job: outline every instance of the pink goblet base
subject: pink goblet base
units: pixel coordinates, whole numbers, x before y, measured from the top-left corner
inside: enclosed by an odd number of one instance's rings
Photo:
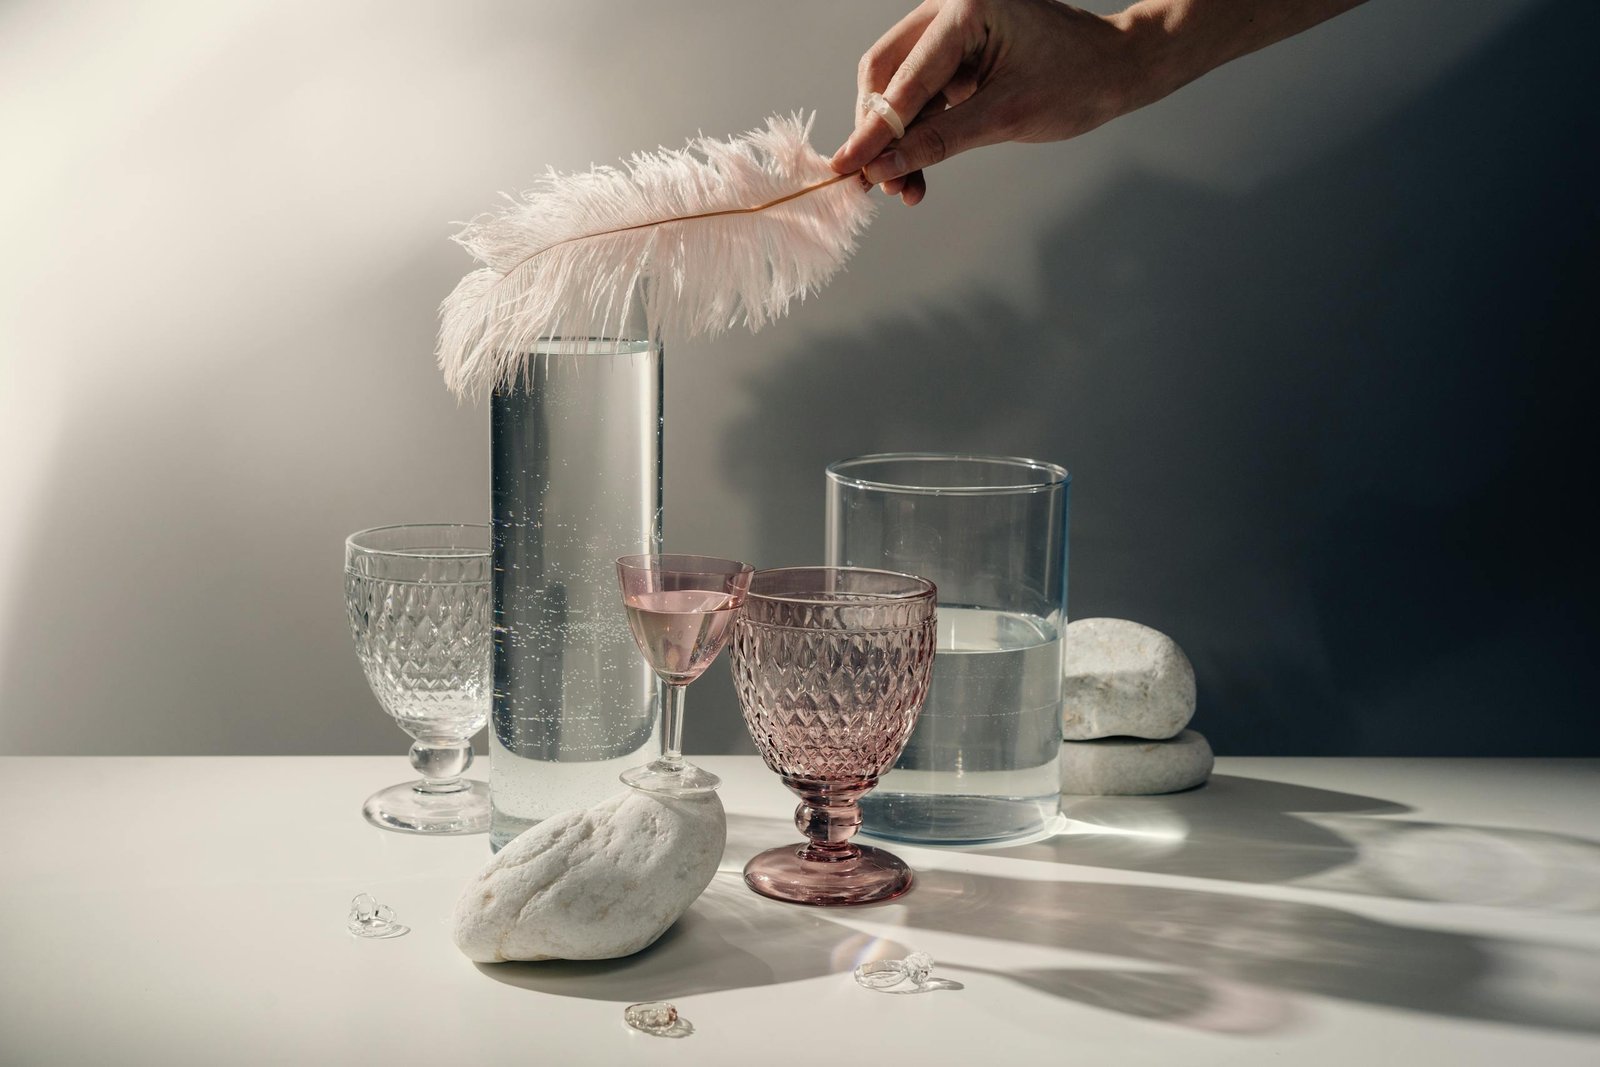
[[[767,850],[752,858],[744,868],[744,881],[753,891],[773,899],[814,906],[866,904],[896,898],[911,889],[912,870],[896,856],[882,849],[849,843],[862,823],[858,800],[876,785],[876,778],[831,782],[783,776],[784,784],[802,798],[794,820],[808,841]]]

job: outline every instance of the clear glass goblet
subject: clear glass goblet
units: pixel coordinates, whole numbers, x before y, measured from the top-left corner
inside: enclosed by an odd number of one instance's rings
[[[742,603],[754,570],[749,564],[722,558],[676,554],[627,555],[617,560],[618,577],[630,627],[638,647],[664,689],[662,755],[651,763],[622,772],[620,779],[633,788],[677,797],[715,791],[721,779],[685,760],[681,753],[684,699],[687,686],[705,672],[727,643],[730,626]]]
[[[801,800],[794,821],[808,841],[762,852],[745,865],[744,880],[757,893],[783,901],[822,906],[859,904],[899,897],[911,887],[912,871],[903,861],[885,850],[849,842],[863,821],[858,801],[895,762],[912,731],[928,690],[936,639],[936,588],[926,579],[894,572],[842,567],[807,567],[757,571],[733,629],[731,660],[737,694],[747,726],[766,763]]]
[[[492,553],[490,528],[485,525],[412,524],[372,528],[349,536],[345,548],[346,604],[357,651],[371,689],[386,712],[415,739],[409,757],[421,780],[392,786],[370,796],[362,807],[367,819],[382,828],[428,834],[469,834],[488,830],[490,811],[488,784],[462,777],[474,758],[469,738],[485,725],[491,701],[491,611]]]

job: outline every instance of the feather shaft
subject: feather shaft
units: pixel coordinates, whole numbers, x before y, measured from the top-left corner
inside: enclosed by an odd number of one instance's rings
[[[502,279],[532,259],[562,244],[673,223],[688,222],[726,216],[758,213],[816,191],[855,175],[851,174],[843,174],[815,183],[755,206],[729,208],[652,220],[593,233],[573,236],[535,251],[513,266]]]
[[[438,359],[448,385],[460,395],[479,394],[514,381],[540,343],[559,338],[613,336],[641,301],[651,336],[675,339],[716,335],[741,321],[754,331],[785,313],[791,301],[818,290],[843,266],[875,208],[864,185],[837,174],[809,144],[810,120],[797,115],[770,117],[764,127],[727,141],[698,137],[684,149],[634,155],[623,168],[597,167],[570,175],[549,171],[533,190],[470,223],[455,237],[482,265],[462,279],[441,307]]]

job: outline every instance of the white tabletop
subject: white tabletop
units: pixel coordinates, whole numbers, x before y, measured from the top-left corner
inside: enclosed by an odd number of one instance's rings
[[[746,857],[792,837],[792,797],[753,757],[702,758],[723,779],[731,833],[723,870],[689,914],[652,949],[625,961],[474,966],[452,947],[446,922],[460,887],[488,857],[486,836],[434,840],[375,830],[357,811],[367,793],[404,777],[404,758],[0,758],[0,1063],[580,1063],[783,1064],[823,1055],[906,1065],[1033,1061],[1072,1064],[1421,1063],[1543,1065],[1600,1062],[1600,861],[1592,824],[1600,808],[1600,763],[1531,761],[1222,759],[1209,787],[1164,798],[1072,799],[1060,835],[1026,846],[966,851],[895,847],[919,874],[903,901],[863,909],[805,909],[756,898],[739,881]],[[894,997],[856,987],[849,973],[860,960],[926,951],[961,989]],[[343,929],[350,897],[365,890],[394,907],[413,932],[394,940],[356,940]],[[697,1030],[676,1042],[629,1031],[620,1018],[627,1003],[670,998]]]

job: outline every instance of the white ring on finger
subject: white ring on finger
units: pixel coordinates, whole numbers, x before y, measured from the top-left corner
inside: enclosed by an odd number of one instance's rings
[[[863,110],[875,114],[882,119],[892,132],[897,141],[905,135],[906,126],[903,120],[882,94],[874,92],[867,95],[862,102]]]

